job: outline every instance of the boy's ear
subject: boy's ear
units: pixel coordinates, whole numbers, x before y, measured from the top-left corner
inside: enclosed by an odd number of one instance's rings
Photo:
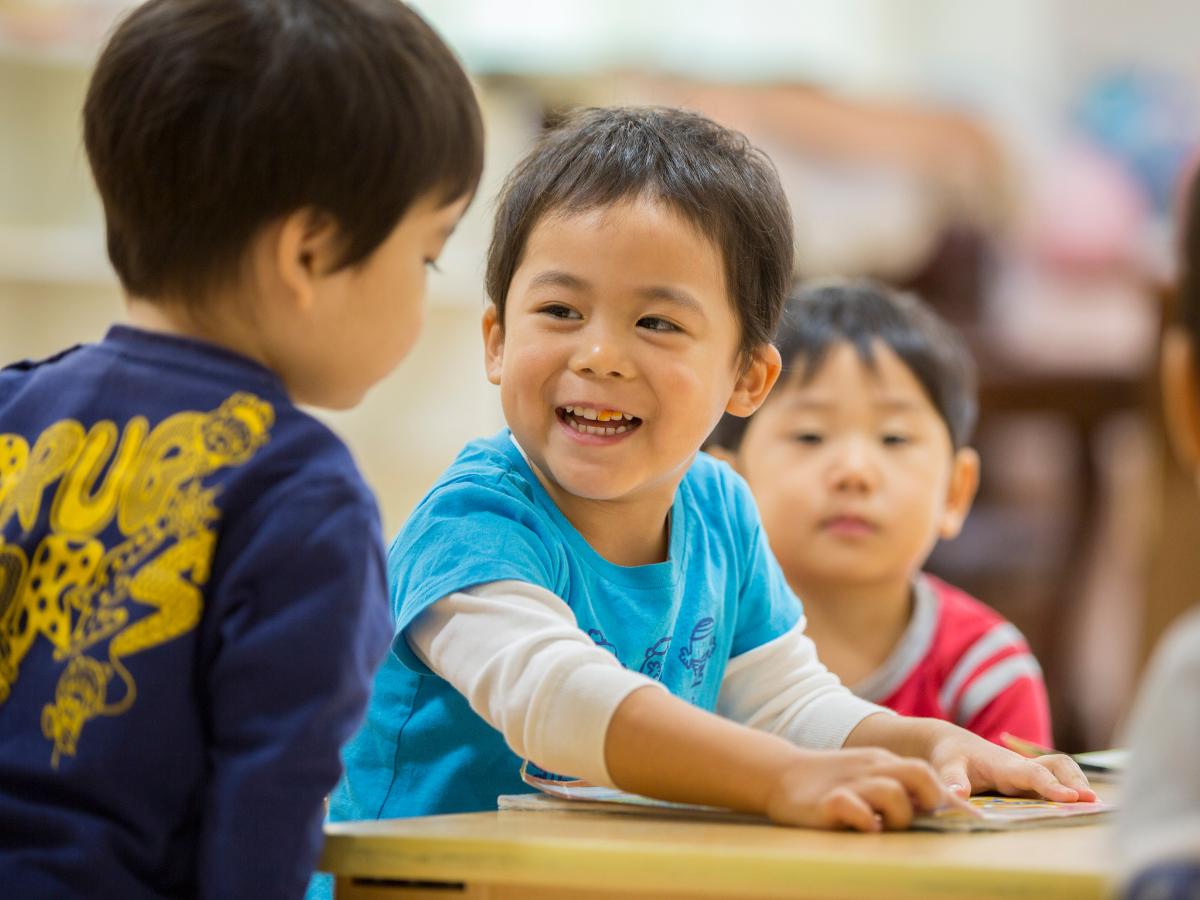
[[[739,416],[748,416],[754,413],[763,403],[779,377],[781,370],[781,357],[777,348],[771,343],[763,343],[755,350],[750,362],[739,376],[725,410],[729,413]]]
[[[952,539],[958,536],[969,512],[978,488],[980,475],[980,459],[978,454],[973,448],[963,447],[955,453],[945,506],[939,531],[939,537],[943,539]]]
[[[289,213],[279,222],[272,235],[268,232],[268,241],[273,237],[272,259],[278,279],[285,289],[289,300],[303,310],[315,302],[318,279],[334,269],[341,251],[340,234],[333,217],[311,208],[306,208]]]
[[[485,357],[485,369],[488,380],[495,385],[500,385],[503,360],[504,342],[503,326],[494,303],[489,303],[485,308],[482,319],[482,332],[484,341]]]
[[[1200,358],[1195,344],[1190,336],[1178,326],[1172,326],[1165,333],[1162,346],[1161,379],[1166,424],[1173,448],[1181,465],[1200,480]]]

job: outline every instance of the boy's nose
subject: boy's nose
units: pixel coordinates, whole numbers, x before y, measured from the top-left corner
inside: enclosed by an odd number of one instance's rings
[[[573,357],[571,367],[575,373],[605,377],[626,377],[630,371],[630,365],[618,342],[606,336],[594,336],[582,343]]]
[[[838,455],[831,468],[830,475],[833,486],[838,491],[870,492],[877,486],[878,474],[869,450],[859,442],[849,442]]]

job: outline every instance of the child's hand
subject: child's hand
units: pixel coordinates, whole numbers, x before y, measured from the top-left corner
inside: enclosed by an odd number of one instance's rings
[[[1049,800],[1064,802],[1093,801],[1097,798],[1087,779],[1073,759],[1063,754],[1052,754],[1028,759],[960,729],[948,732],[933,743],[929,759],[941,780],[951,792],[962,798],[979,791],[994,790],[1013,796],[1039,796]]]
[[[933,767],[922,760],[901,757],[885,750],[864,748],[829,751],[804,751],[802,756],[783,770],[773,786],[767,801],[766,815],[779,824],[831,829],[848,828],[866,832],[907,828],[917,810],[929,811],[949,803],[962,803],[944,790]]]

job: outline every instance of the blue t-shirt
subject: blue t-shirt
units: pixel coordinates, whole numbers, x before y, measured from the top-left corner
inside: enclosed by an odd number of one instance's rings
[[[495,437],[470,443],[419,505],[393,543],[388,556],[389,589],[396,626],[392,649],[377,676],[365,724],[344,750],[345,774],[330,800],[332,820],[388,818],[495,809],[498,795],[528,790],[519,779],[520,759],[449,683],[429,671],[409,649],[403,632],[419,613],[444,596],[487,582],[517,579],[552,591],[569,605],[581,629],[628,668],[657,679],[673,693],[706,710],[714,710],[727,661],[786,633],[796,625],[802,610],[769,549],[748,487],[728,466],[700,453],[683,478],[671,509],[668,560],[657,564],[626,568],[609,562],[594,551],[554,504],[505,430]]]
[[[320,849],[324,796],[338,779],[340,743],[358,726],[371,677],[391,635],[377,506],[346,448],[330,430],[293,405],[278,377],[253,361],[205,343],[117,326],[99,343],[0,371],[0,894],[6,897],[297,897]]]

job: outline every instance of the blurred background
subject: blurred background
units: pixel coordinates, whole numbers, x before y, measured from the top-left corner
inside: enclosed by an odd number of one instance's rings
[[[477,84],[487,125],[487,167],[480,194],[433,275],[426,328],[413,356],[355,412],[323,417],[346,438],[379,496],[390,535],[465,441],[501,427],[498,398],[483,376],[478,320],[483,304],[482,273],[493,199],[504,174],[554,116],[578,104],[661,103],[689,106],[744,131],[773,157],[790,196],[798,234],[797,270],[801,275],[867,274],[918,290],[969,337],[982,372],[982,416],[976,442],[985,464],[982,491],[962,537],[938,549],[929,567],[998,608],[1026,632],[1047,673],[1059,747],[1074,751],[1114,742],[1147,650],[1169,621],[1200,594],[1200,514],[1187,478],[1169,461],[1158,411],[1155,349],[1174,271],[1174,204],[1200,144],[1200,55],[1195,53],[1190,0],[793,0],[420,0],[414,3],[458,52]],[[68,344],[98,339],[123,313],[121,293],[104,254],[102,218],[80,142],[80,108],[93,59],[126,0],[0,0],[0,363],[46,355]]]

